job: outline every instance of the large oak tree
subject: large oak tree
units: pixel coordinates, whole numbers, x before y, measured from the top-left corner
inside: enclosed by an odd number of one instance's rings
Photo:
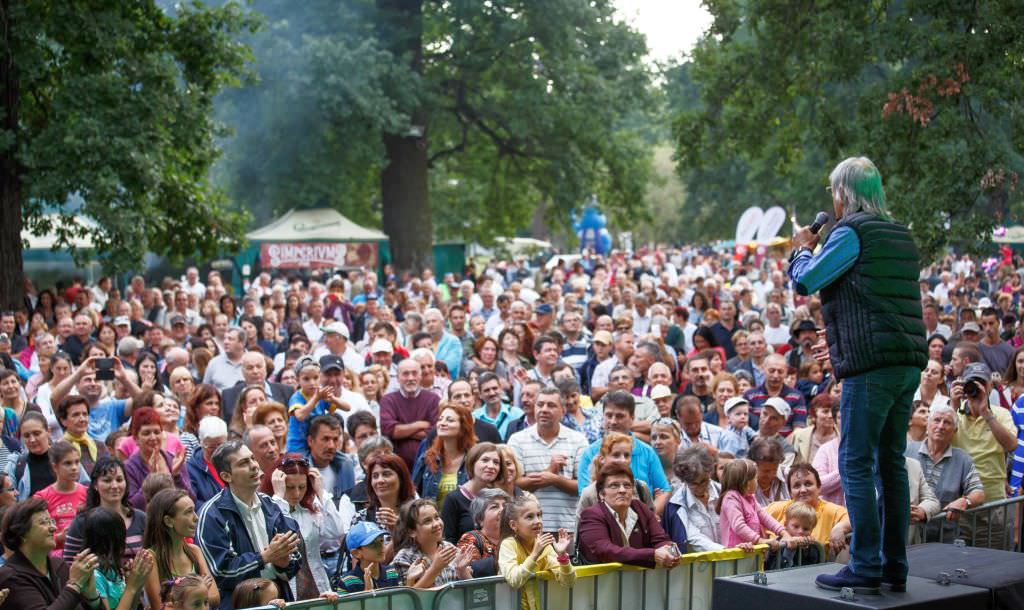
[[[23,280],[21,232],[24,226],[40,235],[54,230],[60,239],[57,247],[68,248],[78,236],[89,235],[95,247],[95,253],[109,269],[138,269],[147,251],[179,256],[211,254],[238,239],[244,227],[244,216],[227,209],[225,197],[209,185],[208,172],[218,153],[213,141],[217,131],[211,118],[214,95],[237,80],[249,53],[237,40],[241,32],[256,23],[234,2],[215,9],[185,4],[172,16],[151,0],[0,0],[0,98],[3,125],[0,134],[0,301],[4,307],[18,307],[22,303]],[[70,197],[82,202],[77,211],[63,205]],[[96,224],[76,224],[76,213],[91,218]],[[87,253],[72,251],[80,260]]]

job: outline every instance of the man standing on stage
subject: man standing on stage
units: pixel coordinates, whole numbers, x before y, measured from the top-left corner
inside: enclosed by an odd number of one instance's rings
[[[887,211],[880,172],[868,158],[846,158],[831,173],[830,180],[836,223],[818,255],[811,254],[819,239],[806,226],[794,234],[789,274],[799,294],[808,295],[820,290],[825,324],[825,340],[815,347],[822,355],[826,344],[835,376],[842,380],[839,468],[853,529],[849,564],[834,575],[820,574],[815,581],[819,587],[835,590],[848,587],[865,594],[878,593],[881,584],[898,592],[905,591],[908,569],[906,550],[910,502],[904,452],[913,396],[928,356],[919,290],[920,256],[907,228],[893,221]],[[876,480],[880,483],[881,497],[876,494]]]

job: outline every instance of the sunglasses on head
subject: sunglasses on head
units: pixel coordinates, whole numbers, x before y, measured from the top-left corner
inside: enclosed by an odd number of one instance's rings
[[[304,468],[308,469],[310,467],[308,459],[302,458],[286,458],[281,464],[281,468],[286,468],[297,467]]]

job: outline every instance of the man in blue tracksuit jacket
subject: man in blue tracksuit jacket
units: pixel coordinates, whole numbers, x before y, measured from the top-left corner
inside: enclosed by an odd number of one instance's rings
[[[297,523],[282,513],[268,496],[257,491],[262,473],[260,467],[250,450],[238,440],[224,442],[213,454],[212,461],[226,487],[201,507],[196,538],[220,591],[220,610],[232,610],[232,592],[239,583],[250,578],[268,578],[276,583],[281,597],[286,601],[294,601],[288,582],[299,570],[302,559],[299,553],[301,537]]]

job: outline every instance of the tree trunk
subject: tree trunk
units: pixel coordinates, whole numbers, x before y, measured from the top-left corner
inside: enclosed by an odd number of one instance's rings
[[[412,118],[412,128],[409,132],[385,134],[383,138],[388,163],[381,175],[381,194],[384,232],[389,236],[392,261],[397,270],[418,272],[433,267],[432,247],[433,237],[427,170],[427,114],[423,108],[413,108],[409,113]],[[411,70],[422,75],[423,0],[377,0],[379,15],[378,29],[382,40],[395,56],[408,58]]]
[[[10,146],[0,152],[0,307],[5,310],[18,309],[23,307],[24,276],[21,237],[22,223],[21,208],[23,195],[21,169],[17,159],[19,96],[19,78],[12,47],[14,43],[12,33],[14,25],[11,21],[11,5],[18,0],[1,0],[0,24],[3,48],[0,57],[0,98],[3,129],[14,137]]]

